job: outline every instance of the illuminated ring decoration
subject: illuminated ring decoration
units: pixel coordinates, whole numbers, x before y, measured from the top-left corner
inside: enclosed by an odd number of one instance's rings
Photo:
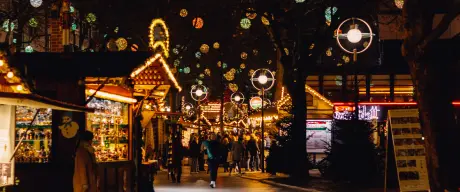
[[[270,70],[266,69],[259,69],[255,71],[254,72],[251,76],[251,79],[250,79],[253,86],[258,90],[263,90],[261,89],[267,90],[271,89],[274,85],[275,81],[274,75]],[[267,76],[266,83],[264,84],[259,83],[259,77],[262,73],[263,74]],[[266,85],[270,85],[266,87],[263,86]],[[257,78],[255,77],[257,74]],[[256,82],[258,83],[255,83]]]
[[[340,41],[340,39],[347,39],[347,34],[339,34],[339,33],[341,30],[342,25],[351,20],[354,24],[354,21],[358,21],[365,24],[365,25],[369,31],[369,33],[360,33],[362,34],[362,38],[370,38],[368,45],[361,50],[360,51],[356,51],[356,54],[359,54],[364,52],[371,46],[373,39],[374,33],[373,35],[372,29],[368,23],[362,19],[358,18],[351,18],[344,20],[338,27],[335,34],[336,38],[336,40],[340,48],[344,51],[351,54],[354,54],[353,50],[351,51],[345,48]]]
[[[164,20],[160,19],[154,19],[151,24],[149,28],[149,47],[153,49],[154,50],[158,48],[159,47],[161,47],[163,51],[162,52],[167,59],[169,56],[169,40],[170,42],[169,34],[169,30]],[[165,34],[164,35],[166,39],[165,40],[155,41],[155,27],[158,26],[163,30]]]
[[[186,102],[184,104],[183,103],[182,112],[186,114],[187,117],[190,117],[195,113],[193,104]]]
[[[196,101],[202,101],[206,99],[208,95],[208,90],[205,86],[201,85],[193,85],[190,92],[192,99],[194,99]],[[201,90],[202,95],[200,96],[197,95],[197,92],[201,92],[199,91]]]
[[[232,94],[231,97],[231,102],[238,105],[244,103],[245,98],[243,94],[240,92],[236,92]],[[237,98],[238,95],[239,99],[237,102],[237,99],[234,98]]]

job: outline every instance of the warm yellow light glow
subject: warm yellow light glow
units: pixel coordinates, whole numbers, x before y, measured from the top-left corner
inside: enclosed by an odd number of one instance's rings
[[[182,88],[181,87],[175,78],[173,73],[171,71],[168,64],[166,62],[163,58],[160,58],[160,62],[161,62],[163,67],[167,73],[167,74],[169,78],[173,83],[175,87],[176,87],[179,92],[181,92]]]
[[[362,38],[362,34],[360,30],[355,28],[356,29],[350,29],[347,33],[347,37],[348,41],[352,42],[350,43],[355,43],[359,42]]]
[[[239,95],[236,95],[234,98],[235,101],[238,102],[242,99],[241,98]]]
[[[119,95],[109,93],[101,91],[97,91],[97,92],[95,95],[95,97],[121,102],[126,103],[132,104],[137,102],[137,100],[133,98],[126,97]],[[89,95],[93,95],[96,91],[97,90],[91,89],[86,89],[86,94]]]
[[[196,90],[195,94],[199,97],[203,95],[203,91],[201,89],[197,89],[199,90]]]
[[[264,84],[266,84],[268,80],[268,77],[265,75],[260,75],[258,78],[259,83]]]
[[[7,73],[7,77],[9,78],[13,78],[14,77],[14,73],[10,71],[10,72]]]
[[[139,74],[144,70],[151,65],[157,60],[161,57],[161,54],[157,54],[153,57],[151,57],[145,61],[145,64],[141,67],[137,69],[133,72],[131,74],[131,78],[133,78]]]
[[[151,24],[149,28],[150,30],[149,36],[150,40],[149,43],[149,47],[156,49],[159,45],[163,49],[163,53],[167,59],[169,56],[169,30],[164,20],[160,19],[154,19]],[[154,30],[156,26],[160,26],[164,31],[164,34],[166,39],[161,41],[155,41],[154,32]]]
[[[17,85],[16,88],[18,91],[22,91],[23,90],[23,86],[21,85]]]
[[[0,67],[4,65],[4,60],[0,60]]]

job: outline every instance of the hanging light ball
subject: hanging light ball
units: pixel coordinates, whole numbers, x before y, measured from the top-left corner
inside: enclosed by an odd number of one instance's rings
[[[209,52],[209,46],[206,44],[202,44],[200,48],[201,53],[204,53],[205,54]]]
[[[136,44],[132,44],[131,47],[131,51],[136,52],[138,49],[138,45]]]
[[[93,23],[96,22],[97,18],[95,14],[93,13],[88,13],[86,17],[86,21],[89,23]]]
[[[328,56],[332,56],[332,48],[331,47],[326,50],[326,55]]]
[[[32,46],[29,45],[25,47],[25,52],[28,53],[32,53],[34,50]]]
[[[263,17],[262,15],[261,20],[263,24],[268,26],[269,24],[270,26],[270,23],[268,19],[264,16]]]
[[[174,66],[176,67],[180,65],[180,60],[179,59],[175,59],[174,62]]]
[[[256,18],[257,17],[257,13],[253,12],[248,12],[247,14],[246,12],[246,16],[248,19],[252,19],[251,20]]]
[[[31,7],[32,6],[36,8],[40,7],[42,5],[43,1],[41,0],[30,0]]]
[[[122,38],[119,38],[116,40],[116,44],[119,50],[125,50],[127,48],[128,44],[127,40],[125,38],[121,37]]]
[[[223,69],[227,68],[227,63],[223,63],[222,66],[222,68],[225,68]]]
[[[184,71],[185,75],[186,74],[190,73],[190,67],[185,67],[183,71]]]
[[[220,48],[220,44],[217,42],[216,41],[213,45],[214,50],[215,49],[219,49]]]
[[[255,71],[256,70],[251,69],[250,71],[249,69],[248,75],[251,76],[252,76]]]
[[[247,18],[243,18],[242,20],[241,18],[240,25],[243,29],[249,29],[251,26],[251,21]]]
[[[222,67],[222,63],[223,62],[219,61],[218,60],[217,65],[219,68]]]
[[[201,52],[196,52],[195,55],[196,58],[199,59],[200,59],[202,55]]]
[[[306,1],[304,0],[295,0],[296,3],[304,3]]]
[[[76,31],[77,29],[77,24],[76,23],[72,23],[72,26],[71,27],[72,31]]]
[[[247,66],[243,63],[241,63],[240,66],[241,69],[245,69],[246,67]]]
[[[336,11],[337,13],[338,8],[336,7],[327,7],[325,11],[325,16],[326,22],[329,26],[332,19],[332,16],[335,15]]]
[[[28,25],[31,27],[36,28],[38,26],[38,22],[35,18],[31,18],[30,20],[29,18]]]
[[[70,13],[74,13],[75,12],[75,8],[72,6],[70,6],[69,11]]]
[[[14,73],[11,71],[10,71],[7,73],[7,77],[11,79],[12,78],[14,77]]]
[[[200,64],[198,62],[196,65],[196,68],[200,68]]]
[[[196,29],[201,29],[203,27],[204,23],[203,19],[201,17],[197,17],[193,19],[192,24]]]
[[[172,50],[175,55],[178,55],[179,54],[179,50],[177,48],[173,48],[173,50]]]
[[[267,62],[268,64],[272,64],[272,60],[268,60]]]
[[[395,6],[400,9],[403,9],[404,4],[404,0],[394,0]]]
[[[359,42],[362,38],[362,34],[360,30],[355,28],[354,29],[350,29],[347,33],[347,37],[348,41],[352,42],[350,43],[355,43]]]
[[[247,59],[247,55],[248,56],[246,52],[242,52],[240,56],[242,57],[240,58],[244,60]]]
[[[202,80],[205,76],[202,72],[199,76]]]
[[[181,17],[185,17],[189,14],[188,13],[187,9],[181,9],[180,11],[180,15]]]
[[[368,47],[369,43],[368,41],[365,41],[363,44],[364,47]]]
[[[211,72],[209,68],[206,68],[204,71],[204,72],[207,76],[211,76]]]

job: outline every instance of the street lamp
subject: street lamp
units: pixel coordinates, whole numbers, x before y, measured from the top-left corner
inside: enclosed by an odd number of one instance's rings
[[[202,85],[193,85],[190,92],[192,99],[193,99],[198,102],[197,109],[198,127],[198,131],[200,135],[201,126],[200,128],[201,121],[200,102],[206,99],[208,94],[208,91],[206,87]],[[190,108],[188,109],[191,109],[191,106],[189,106]]]
[[[264,92],[270,89],[274,86],[275,80],[274,75],[270,70],[266,69],[258,69],[252,74],[251,79],[250,79],[252,84],[256,89],[261,91],[262,92],[262,96],[261,117],[262,115],[261,124],[261,140],[262,138],[261,147],[262,151],[260,155],[262,172],[265,172],[264,163],[265,165],[264,150],[264,141],[263,143],[264,137],[264,97],[265,93]]]
[[[237,114],[236,112],[237,118],[237,127],[236,127],[238,131],[239,125],[239,108],[242,103],[244,103],[244,99],[245,99],[243,94],[240,92],[236,92],[231,95],[231,99],[232,103],[234,103],[237,107]]]
[[[357,62],[357,55],[362,53],[366,51],[370,47],[372,43],[374,34],[373,35],[372,29],[369,24],[365,21],[359,18],[350,18],[345,20],[339,25],[335,35],[337,43],[342,50],[350,54],[353,54],[353,63]],[[357,66],[354,77],[355,95],[355,113],[354,118],[359,119],[359,104],[358,106],[359,98],[359,91]],[[345,34],[339,34],[343,25],[349,22],[351,22],[349,31]],[[356,49],[356,44],[360,42],[364,38],[369,38],[369,43],[364,43],[360,50]],[[348,48],[342,44],[341,39],[345,39],[349,41],[349,42],[353,44],[353,48]],[[366,33],[361,32],[357,23],[363,23],[368,32]]]

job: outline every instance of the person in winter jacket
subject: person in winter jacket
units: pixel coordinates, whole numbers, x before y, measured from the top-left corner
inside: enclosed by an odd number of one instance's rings
[[[241,136],[234,141],[232,143],[232,147],[231,149],[233,162],[231,167],[230,165],[230,168],[229,175],[231,175],[233,167],[234,168],[236,169],[234,170],[240,174],[241,174],[242,170],[241,163],[242,158],[243,160],[244,155],[244,151],[245,151],[243,143],[243,139]]]
[[[259,151],[260,151],[255,138],[254,135],[251,135],[251,137],[247,144],[247,149],[249,152],[250,158],[249,162],[250,161],[249,165],[251,169],[251,171],[254,171],[254,169],[258,169],[256,170],[260,169],[256,166],[258,166],[257,160],[258,162],[258,155]]]
[[[96,162],[95,151],[91,144],[93,139],[93,133],[88,131],[84,131],[80,136],[80,142],[77,148],[76,152],[74,168],[73,183],[74,192],[97,192],[97,166]]]
[[[215,133],[211,133],[210,138],[210,139],[207,143],[206,152],[208,156],[209,169],[210,173],[210,181],[211,179],[210,186],[211,188],[215,188],[216,186],[217,173],[220,160],[221,157],[220,152],[221,151],[220,144]]]
[[[191,165],[191,173],[198,173],[199,171],[199,164],[198,160],[200,156],[200,149],[201,145],[199,141],[199,137],[196,135],[195,134],[193,138],[191,138],[191,141],[189,145],[190,147],[190,156],[192,160]]]

